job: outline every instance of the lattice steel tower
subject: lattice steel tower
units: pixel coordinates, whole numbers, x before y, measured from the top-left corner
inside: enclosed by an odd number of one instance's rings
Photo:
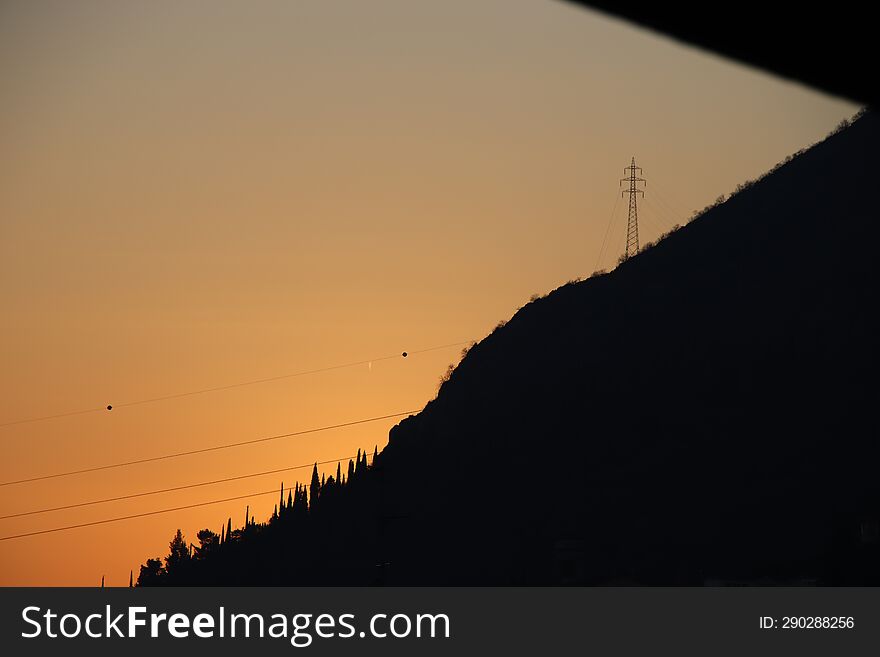
[[[637,196],[640,192],[644,198],[644,191],[638,187],[638,183],[646,183],[645,179],[636,176],[636,171],[642,172],[641,168],[636,166],[634,156],[629,167],[624,168],[624,173],[628,175],[620,180],[620,187],[626,180],[629,184],[629,188],[622,190],[621,195],[629,194],[629,203],[628,220],[625,252],[623,257],[628,258],[638,253],[639,249],[638,220]]]

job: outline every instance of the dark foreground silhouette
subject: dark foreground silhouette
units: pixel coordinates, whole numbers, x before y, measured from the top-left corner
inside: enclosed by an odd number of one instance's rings
[[[880,142],[880,120],[870,112],[849,127],[781,166],[609,273],[566,285],[520,309],[508,323],[471,348],[426,409],[392,429],[389,444],[368,466],[365,455],[338,476],[283,495],[280,511],[267,522],[222,529],[223,538],[205,530],[192,556],[182,535],[175,538],[167,560],[150,560],[141,570],[139,584],[650,584],[759,583],[880,584],[880,492],[877,405],[877,205],[869,192]]]
[[[833,10],[819,5],[800,5],[796,11],[757,0],[739,0],[734,4],[723,5],[673,0],[661,3],[614,0],[569,0],[634,22],[672,37],[806,83],[836,95],[842,95],[875,107],[879,97],[872,62],[876,28],[874,22],[857,20],[862,7],[851,0],[835,3]],[[832,43],[836,47],[820,47]]]

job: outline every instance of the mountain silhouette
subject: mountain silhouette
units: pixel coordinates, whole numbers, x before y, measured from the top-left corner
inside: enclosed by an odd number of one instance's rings
[[[365,453],[344,473],[283,494],[271,520],[199,535],[203,545],[187,557],[176,535],[168,569],[155,559],[142,568],[140,584],[741,584],[880,584],[880,481],[878,477],[876,265],[877,213],[871,194],[874,157],[880,148],[880,120],[870,112],[817,145],[786,162],[610,272],[568,284],[528,304],[469,351],[442,384],[435,400],[391,430],[387,447],[368,465]]]

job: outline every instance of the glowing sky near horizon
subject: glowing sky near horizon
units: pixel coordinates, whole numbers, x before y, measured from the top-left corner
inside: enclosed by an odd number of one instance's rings
[[[625,167],[634,154],[649,184],[641,215],[643,243],[827,132],[859,107],[570,5],[548,0],[348,0],[217,2],[3,2],[0,14],[0,423],[182,392],[482,338],[532,296],[615,263],[626,227],[619,206],[603,260],[596,262]],[[438,380],[459,350],[452,348],[302,377],[114,410],[0,428],[0,481],[289,432],[420,407],[435,394]],[[99,585],[122,585],[146,558],[163,555],[178,526],[192,542],[198,529],[242,522],[246,503],[259,521],[272,513],[272,496],[0,543],[0,585]],[[251,447],[0,489],[0,515],[336,458],[385,444],[391,420]],[[273,489],[283,478],[275,475],[74,510],[0,521],[1,536]]]

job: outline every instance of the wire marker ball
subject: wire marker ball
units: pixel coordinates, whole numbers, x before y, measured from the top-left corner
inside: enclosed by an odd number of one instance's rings
[[[407,353],[405,350],[403,353],[402,351],[402,357],[405,358],[406,358],[408,354]]]
[[[111,406],[113,405],[107,405],[107,407],[106,407],[108,411],[111,411],[113,407]]]

